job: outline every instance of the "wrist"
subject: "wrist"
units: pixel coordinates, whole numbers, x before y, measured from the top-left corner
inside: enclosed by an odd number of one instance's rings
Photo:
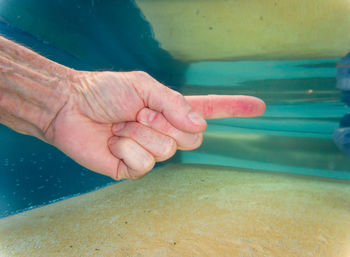
[[[53,126],[55,121],[59,114],[65,107],[76,92],[75,88],[77,83],[75,78],[77,73],[80,72],[67,68],[63,72],[64,76],[60,76],[52,77],[52,81],[41,81],[44,90],[40,90],[40,94],[38,94],[42,99],[39,104],[40,104],[41,115],[37,115],[29,116],[27,117],[33,117],[33,121],[37,129],[38,129],[39,135],[33,135],[50,143],[54,136],[54,131]]]
[[[60,111],[66,103],[71,95],[73,79],[75,71],[51,61],[25,48],[5,39],[0,37],[0,122],[9,127],[21,133],[32,135],[44,140],[49,141],[47,135],[50,125]]]

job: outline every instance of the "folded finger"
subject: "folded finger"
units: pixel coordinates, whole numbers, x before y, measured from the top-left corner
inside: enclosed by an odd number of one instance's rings
[[[177,143],[178,149],[185,150],[192,150],[200,146],[202,142],[203,138],[202,133],[190,133],[182,131],[176,128],[169,122],[165,118],[162,113],[158,112],[152,110],[147,108],[143,108],[138,114],[137,121],[153,129],[157,130],[157,131],[174,139]]]
[[[127,169],[119,164],[118,171],[122,172],[124,178],[136,178],[140,177],[144,175],[152,169],[155,163],[155,161],[152,155],[132,139],[128,138],[114,136],[109,139],[108,145],[110,150],[113,155],[119,159],[126,165]],[[120,175],[118,173],[117,178],[120,179]]]
[[[190,106],[185,99],[183,95],[167,87],[160,83],[145,72],[131,72],[129,75],[137,86],[138,93],[142,98],[146,106],[153,110],[162,113],[173,126],[184,131],[191,133],[198,133],[204,131],[207,126],[206,121],[199,115],[191,110]]]
[[[169,158],[175,154],[177,147],[177,145],[174,139],[159,132],[140,123],[136,122],[128,122],[124,123],[113,124],[112,131],[115,136],[131,138],[154,156],[156,161],[163,161]]]

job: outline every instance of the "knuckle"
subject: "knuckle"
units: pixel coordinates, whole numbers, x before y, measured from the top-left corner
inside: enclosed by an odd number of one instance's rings
[[[129,136],[134,139],[136,139],[142,136],[143,135],[142,130],[140,127],[135,126],[131,128],[129,132]]]
[[[146,162],[142,170],[136,170],[129,167],[127,167],[127,174],[126,178],[131,179],[137,179],[141,178],[146,175],[149,171],[151,171],[155,164],[155,161],[146,164]]]
[[[136,77],[143,78],[150,78],[151,76],[147,73],[143,71],[134,71],[132,72]]]
[[[168,122],[165,120],[164,119],[162,123],[160,123],[159,127],[160,131],[166,134],[171,134],[172,129],[173,131],[173,126]]]
[[[175,103],[179,104],[183,104],[181,103],[185,102],[185,100],[184,96],[180,93],[176,91],[173,91],[173,96],[172,96]]]

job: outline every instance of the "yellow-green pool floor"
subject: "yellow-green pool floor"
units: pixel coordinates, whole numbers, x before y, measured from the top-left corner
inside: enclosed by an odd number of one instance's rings
[[[139,180],[119,183],[94,192],[5,218],[0,220],[0,256],[144,256],[297,256],[350,256],[350,186],[349,182],[273,173],[256,172],[217,166],[181,165],[169,165],[154,172]]]

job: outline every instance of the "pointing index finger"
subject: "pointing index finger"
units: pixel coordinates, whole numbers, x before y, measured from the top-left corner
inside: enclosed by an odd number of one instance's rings
[[[239,117],[253,117],[262,115],[265,111],[266,107],[264,101],[258,98],[250,96],[240,95],[209,95],[203,96],[185,96],[187,101],[195,112],[199,113],[204,119],[214,119],[218,118]]]

